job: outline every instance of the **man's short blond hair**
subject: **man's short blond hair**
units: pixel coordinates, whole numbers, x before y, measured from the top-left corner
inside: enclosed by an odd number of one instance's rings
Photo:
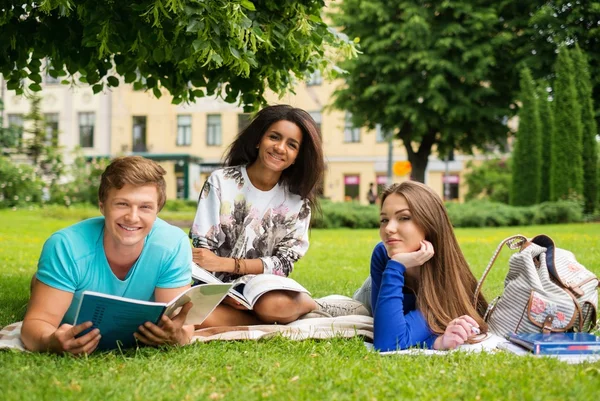
[[[157,187],[158,197],[158,211],[162,209],[166,201],[166,183],[164,177],[166,170],[154,161],[140,156],[121,156],[112,160],[103,173],[101,177],[101,181],[98,192],[98,198],[100,202],[105,202],[111,189],[121,189],[127,184],[135,186],[154,185]]]

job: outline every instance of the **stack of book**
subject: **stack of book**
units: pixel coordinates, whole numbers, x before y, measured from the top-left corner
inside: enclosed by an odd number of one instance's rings
[[[500,348],[520,355],[531,354],[537,356],[552,356],[570,362],[579,362],[585,360],[593,361],[600,360],[600,337],[589,333],[551,333],[547,334],[539,333],[528,333],[516,334],[514,333],[507,336],[508,342],[497,345]]]

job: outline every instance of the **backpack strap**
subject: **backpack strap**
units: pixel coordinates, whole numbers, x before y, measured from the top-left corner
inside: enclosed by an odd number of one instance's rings
[[[473,304],[475,308],[477,308],[478,298],[485,280],[502,249],[502,246],[506,244],[508,248],[514,250],[518,249],[522,249],[526,246],[527,242],[527,238],[520,234],[518,234],[507,238],[501,241],[489,262],[476,288],[473,299]]]

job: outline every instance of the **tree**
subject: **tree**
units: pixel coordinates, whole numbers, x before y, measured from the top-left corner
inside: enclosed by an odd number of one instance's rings
[[[590,76],[586,55],[585,56],[577,44],[571,52],[574,66],[575,84],[577,91],[578,102],[581,107],[582,139],[583,179],[584,212],[592,214],[595,208],[598,188],[597,173],[597,158],[596,137],[598,132],[596,121],[594,117],[594,109]]]
[[[554,90],[554,105],[555,137],[554,156],[551,174],[551,193],[554,200],[582,194],[583,182],[581,124],[581,108],[578,104],[573,65],[567,48],[563,47],[560,51],[556,60]]]
[[[25,133],[30,135],[24,136],[22,148],[25,154],[30,157],[33,165],[38,166],[46,146],[46,123],[41,111],[41,98],[38,96],[33,96],[30,100],[30,112],[24,116],[24,120],[30,122],[23,131]]]
[[[550,180],[551,182],[551,167],[553,163],[555,142],[554,125],[554,118],[552,111],[547,89],[548,85],[543,83],[538,86],[538,105],[540,120],[540,133],[541,159],[542,163],[541,168],[541,177],[539,203],[552,200]]]
[[[511,204],[518,206],[532,205],[538,203],[540,198],[541,172],[542,163],[541,156],[541,125],[538,106],[538,102],[535,85],[529,69],[524,68],[521,73],[521,92],[520,99],[522,104],[519,113],[519,125],[514,144],[511,189]]]
[[[65,77],[64,84],[79,81],[92,85],[94,92],[119,85],[120,81],[114,74],[121,75],[126,83],[133,83],[135,90],[151,90],[156,97],[161,97],[161,87],[169,90],[175,104],[207,95],[220,95],[228,102],[242,102],[250,109],[265,103],[264,92],[268,88],[280,94],[294,86],[294,78],[332,65],[330,47],[338,48],[343,56],[351,56],[355,50],[353,43],[326,26],[320,15],[325,0],[280,1],[276,0],[213,0],[195,1],[173,0],[144,0],[124,1],[102,0],[42,0],[4,6],[0,20],[2,39],[0,43],[0,71],[8,81],[7,88],[23,93],[22,78],[34,81],[28,87],[33,91],[40,91],[43,71],[42,60],[48,59],[47,73],[53,77]]]
[[[509,0],[504,3],[521,3],[519,12],[528,18],[527,26],[521,26],[522,34],[518,36],[521,41],[518,45],[522,50],[523,59],[533,71],[534,77],[551,79],[557,49],[567,46],[571,49],[576,43],[588,57],[594,103],[597,108],[600,103],[600,29],[598,25],[600,18],[600,1],[587,0],[583,1],[561,0],[538,0],[525,2],[514,0]],[[513,19],[505,19],[509,25],[519,20]],[[600,118],[600,111],[595,111],[596,118]],[[515,30],[520,28],[514,25]]]
[[[335,25],[341,27],[349,37],[359,37],[362,55],[342,65],[350,73],[345,77],[345,85],[336,90],[333,106],[351,112],[355,125],[373,128],[379,123],[385,131],[392,131],[402,140],[413,169],[413,178],[422,182],[429,157],[435,146],[441,156],[454,149],[470,152],[475,146],[484,147],[492,143],[502,144],[508,130],[503,123],[505,116],[513,114],[509,108],[512,96],[509,90],[498,91],[495,86],[502,85],[508,80],[505,74],[512,73],[515,64],[499,65],[496,61],[497,53],[510,43],[511,34],[502,32],[503,26],[490,2],[482,1],[429,2],[401,0],[392,2],[383,0],[344,0],[339,6],[339,12],[332,15]]]

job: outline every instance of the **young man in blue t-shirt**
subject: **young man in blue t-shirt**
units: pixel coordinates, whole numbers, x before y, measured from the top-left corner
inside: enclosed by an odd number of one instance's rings
[[[74,326],[75,312],[83,291],[88,290],[135,299],[168,302],[190,287],[191,275],[191,248],[186,234],[180,229],[171,225],[156,217],[166,202],[165,170],[153,161],[137,156],[127,156],[114,159],[102,175],[99,191],[99,207],[103,217],[91,218],[54,233],[45,243],[38,264],[38,269],[32,281],[32,293],[22,327],[22,340],[26,348],[32,351],[79,354],[89,354],[95,350],[102,334],[96,329],[78,338],[78,334],[92,326],[91,321]],[[134,336],[142,343],[149,345],[188,343],[193,333],[193,325],[183,325],[192,303],[188,303],[171,319],[164,315],[158,326],[147,321]]]

